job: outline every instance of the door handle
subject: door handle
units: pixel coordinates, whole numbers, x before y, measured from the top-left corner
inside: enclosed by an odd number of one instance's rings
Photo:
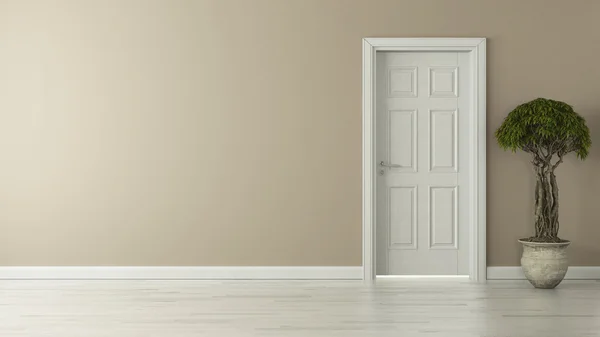
[[[387,164],[383,161],[381,161],[379,165],[382,167],[395,168],[401,168],[402,166],[403,165],[391,164]]]

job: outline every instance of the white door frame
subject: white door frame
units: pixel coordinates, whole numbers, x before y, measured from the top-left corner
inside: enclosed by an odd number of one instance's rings
[[[376,274],[376,249],[375,245],[376,215],[375,199],[376,193],[376,170],[375,85],[376,51],[435,51],[468,52],[471,56],[472,89],[469,122],[471,130],[476,130],[470,138],[468,151],[471,174],[470,179],[469,214],[470,219],[469,242],[469,279],[475,282],[484,282],[486,278],[486,38],[364,38],[363,43],[362,87],[363,97],[363,136],[362,140],[363,152],[362,162],[363,166],[362,206],[363,242],[363,280],[374,281]]]

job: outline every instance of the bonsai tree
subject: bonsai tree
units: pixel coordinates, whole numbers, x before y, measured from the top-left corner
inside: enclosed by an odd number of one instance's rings
[[[583,117],[576,113],[571,106],[563,102],[542,98],[538,98],[532,101],[520,105],[510,112],[495,134],[498,144],[505,150],[509,149],[514,152],[518,149],[531,154],[533,167],[536,176],[535,197],[535,235],[524,241],[554,243],[567,241],[558,238],[559,224],[559,197],[555,170],[563,161],[563,157],[569,153],[574,152],[579,159],[583,160],[587,157],[591,143],[590,133]]]

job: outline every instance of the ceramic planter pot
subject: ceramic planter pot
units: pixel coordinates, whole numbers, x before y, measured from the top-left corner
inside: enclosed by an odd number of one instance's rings
[[[526,277],[533,286],[537,288],[550,289],[554,288],[563,280],[568,268],[567,249],[571,242],[569,241],[558,243],[546,243],[530,242],[519,240],[523,247],[523,252],[521,260],[521,264]]]

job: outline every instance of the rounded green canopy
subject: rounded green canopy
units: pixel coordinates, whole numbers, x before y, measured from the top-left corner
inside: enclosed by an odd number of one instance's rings
[[[495,135],[500,147],[514,151],[518,149],[532,153],[539,153],[541,148],[550,156],[556,154],[562,157],[565,153],[575,152],[580,159],[584,159],[588,156],[591,140],[589,130],[583,117],[576,113],[571,106],[563,102],[544,98],[538,98],[518,106],[508,114],[500,128],[496,131]]]

